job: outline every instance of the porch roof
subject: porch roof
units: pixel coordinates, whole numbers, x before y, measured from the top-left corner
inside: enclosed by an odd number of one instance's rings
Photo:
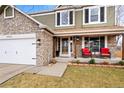
[[[124,33],[124,27],[120,26],[110,26],[112,27],[108,26],[110,27],[94,27],[90,28],[92,27],[88,28],[84,28],[78,29],[74,28],[62,29],[56,29],[54,35],[55,36],[67,36],[82,35],[82,36],[85,35],[83,36],[87,35],[85,36],[90,35],[107,35],[116,34],[120,34]]]

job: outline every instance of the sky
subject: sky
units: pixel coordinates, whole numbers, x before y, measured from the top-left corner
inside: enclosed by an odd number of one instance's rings
[[[23,12],[28,13],[38,12],[43,11],[53,10],[56,6],[57,5],[16,5],[16,7],[23,11]]]

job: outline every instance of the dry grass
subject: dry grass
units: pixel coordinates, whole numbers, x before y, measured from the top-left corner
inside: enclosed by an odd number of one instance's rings
[[[63,77],[59,78],[60,77],[43,76],[43,75],[30,74],[24,73],[14,77],[6,82],[0,85],[0,87],[17,87],[22,88],[29,87],[36,88],[34,87],[50,88],[54,87],[55,88],[65,88],[70,87],[68,88],[74,87],[72,88],[93,87],[124,87],[124,69],[111,68],[93,67],[87,67],[73,66],[69,66]]]

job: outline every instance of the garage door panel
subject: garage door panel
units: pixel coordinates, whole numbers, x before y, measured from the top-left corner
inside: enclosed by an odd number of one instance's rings
[[[31,44],[36,42],[36,39],[11,39],[9,40],[0,40],[0,63],[7,63],[22,64],[28,64],[35,65],[36,63],[36,59],[32,59],[32,58],[36,58],[36,45]]]

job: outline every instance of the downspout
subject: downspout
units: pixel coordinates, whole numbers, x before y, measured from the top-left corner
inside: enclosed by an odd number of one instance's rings
[[[122,33],[122,60],[124,60],[124,33]]]

